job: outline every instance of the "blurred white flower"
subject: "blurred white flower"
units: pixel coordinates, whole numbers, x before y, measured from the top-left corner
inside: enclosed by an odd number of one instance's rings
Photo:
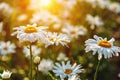
[[[87,29],[86,28],[82,26],[78,26],[66,25],[66,26],[62,28],[62,32],[67,34],[72,40],[72,38],[76,38],[76,39],[81,35],[85,35],[87,33]]]
[[[66,61],[68,60],[68,56],[67,58],[66,55],[63,53],[59,53],[58,57],[57,58],[58,61],[63,61],[61,60]]]
[[[42,24],[49,25],[53,23],[60,23],[60,21],[58,17],[54,15],[47,11],[41,11],[39,12],[38,12],[34,14],[33,15],[33,16],[30,21],[32,23]]]
[[[108,41],[107,42],[107,38],[102,39],[104,38],[100,37],[99,37],[95,35],[94,35],[94,39],[89,39],[85,41],[86,49],[85,47],[86,52],[93,51],[93,55],[95,55],[98,51],[98,57],[99,61],[102,57],[103,54],[104,56],[104,58],[109,58],[113,56],[113,55],[117,56],[120,54],[118,54],[120,51],[120,47],[115,46],[114,47],[113,42],[116,40],[113,38]]]
[[[106,8],[110,2],[110,0],[84,0],[87,2],[91,4],[94,9],[97,5],[98,6],[102,8]]]
[[[32,53],[33,57],[35,57],[39,55],[41,53],[42,49],[34,45],[32,45]],[[30,58],[30,49],[26,46],[24,46],[23,51],[23,52],[27,58]]]
[[[107,8],[107,7],[110,3],[110,0],[97,0],[99,1],[98,6],[102,8],[102,9]]]
[[[53,29],[56,30],[60,30],[61,28],[61,24],[56,23],[56,24],[53,25]]]
[[[18,16],[17,19],[19,21],[24,21],[28,18],[27,14],[22,14]]]
[[[0,15],[1,13],[4,17],[8,17],[12,14],[13,10],[10,5],[4,2],[0,3]]]
[[[71,76],[77,75],[77,74],[82,72],[81,68],[80,70],[81,66],[82,65],[77,65],[75,62],[72,66],[70,63],[70,61],[69,61],[65,64],[63,61],[61,66],[59,63],[56,63],[56,66],[53,67],[53,72],[54,72],[56,76],[60,76],[60,77],[62,80],[66,77],[71,78]]]
[[[44,41],[45,37],[45,31],[43,31],[47,28],[44,26],[37,27],[37,25],[35,24],[32,25],[22,26],[14,28],[15,31],[16,29],[15,33],[14,31],[12,35],[17,35],[17,39],[18,38],[20,42],[28,42],[32,43],[40,40],[41,42]]]
[[[70,80],[81,80],[78,75],[74,75],[69,78],[67,79]]]
[[[46,34],[45,46],[47,47],[51,45],[56,45],[57,47],[60,43],[63,47],[64,45],[67,46],[67,43],[71,42],[70,41],[67,35],[60,33],[60,34],[53,32],[55,33],[49,32],[47,33]]]
[[[10,42],[10,41],[6,42],[0,42],[0,54],[4,55],[8,54],[13,53],[15,52],[15,48],[16,48],[15,44],[11,43]]]
[[[56,2],[62,5],[66,8],[70,9],[74,7],[76,4],[77,0],[56,0]]]
[[[48,71],[52,70],[53,66],[53,61],[49,59],[42,59],[42,60],[38,66],[38,70],[43,72],[47,74],[48,74]]]
[[[31,9],[36,11],[46,8],[44,7],[49,7],[53,1],[54,0],[30,0],[30,6],[29,4],[28,9]]]
[[[63,10],[59,12],[60,17],[64,19],[68,19],[71,15],[71,14],[70,10],[67,9],[63,9]]]
[[[2,32],[3,26],[3,22],[0,22],[0,34]]]
[[[2,78],[3,79],[9,79],[11,76],[12,72],[8,71],[9,70],[4,70],[2,74],[0,74],[0,75]]]
[[[113,12],[118,13],[120,12],[120,4],[118,3],[110,3],[108,7],[109,10]]]
[[[99,16],[97,16],[93,17],[92,15],[88,14],[87,14],[86,18],[86,22],[87,20],[88,22],[91,26],[91,30],[92,28],[93,30],[96,25],[98,27],[103,25],[103,21],[101,20]]]
[[[120,73],[118,73],[118,77],[120,78]]]

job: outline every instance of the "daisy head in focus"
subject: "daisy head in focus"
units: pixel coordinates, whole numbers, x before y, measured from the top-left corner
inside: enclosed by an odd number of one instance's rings
[[[87,31],[87,29],[85,27],[81,26],[74,26],[68,25],[62,29],[62,32],[66,34],[70,37],[70,39],[76,38],[76,39],[81,35],[86,35]]]
[[[45,35],[45,31],[46,27],[42,27],[44,26],[37,27],[37,24],[33,24],[33,25],[22,26],[14,28],[15,32],[14,31],[12,35],[17,35],[17,39],[18,38],[20,42],[24,42],[33,43],[39,41],[41,42],[44,41]]]
[[[49,59],[42,59],[39,65],[38,66],[38,70],[44,73],[48,74],[49,71],[52,70],[53,66],[53,61]]]
[[[71,42],[70,41],[70,40],[66,34],[62,34],[62,33],[59,34],[55,32],[54,33],[50,32],[46,33],[45,47],[47,47],[51,45],[56,45],[57,47],[60,43],[63,47],[64,45],[67,46],[67,43]]]
[[[4,70],[2,74],[0,72],[0,76],[3,78],[1,79],[9,79],[11,76],[12,72],[8,71],[9,70]]]
[[[64,80],[66,77],[71,80],[70,78],[72,78],[70,77],[78,74],[82,72],[82,69],[80,69],[81,67],[81,65],[77,65],[75,62],[72,66],[70,63],[70,61],[68,61],[65,65],[65,62],[62,62],[62,65],[58,63],[55,64],[57,65],[53,67],[53,71],[57,77],[58,76],[59,76],[61,80]]]
[[[96,55],[94,54],[98,53],[98,58],[99,60],[102,59],[102,55],[104,55],[104,58],[109,58],[113,56],[113,55],[117,56],[120,54],[118,54],[120,51],[120,47],[114,46],[113,42],[116,40],[113,38],[109,40],[107,40],[107,38],[98,37],[97,35],[94,35],[94,39],[89,39],[85,41],[86,49],[85,47],[86,52],[93,51],[93,55]]]
[[[15,47],[16,48],[15,44],[14,44],[9,41],[7,42],[0,42],[0,54],[2,55],[6,55],[12,53],[16,52],[15,51]]]
[[[99,16],[97,16],[93,17],[92,15],[88,14],[87,13],[86,20],[91,26],[89,27],[92,29],[94,29],[96,25],[96,27],[99,27],[103,25],[103,21],[101,20]]]
[[[34,45],[32,45],[32,51],[33,57],[35,57],[39,55],[41,53],[42,49]],[[24,46],[23,51],[23,52],[25,55],[25,57],[30,58],[30,51],[28,47],[26,46]]]

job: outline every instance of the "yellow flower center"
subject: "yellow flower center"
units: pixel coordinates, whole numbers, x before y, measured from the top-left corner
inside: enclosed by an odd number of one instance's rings
[[[72,73],[72,70],[71,69],[67,69],[66,68],[65,73],[68,74]]]
[[[76,34],[76,31],[72,30],[74,31],[71,31],[71,34]]]
[[[37,32],[37,29],[33,26],[27,26],[24,30],[25,33],[32,33]]]
[[[5,50],[8,50],[8,48],[6,47],[2,48]]]
[[[117,6],[114,6],[113,9],[115,12],[117,10]]]
[[[59,39],[55,38],[50,38],[50,39],[51,42],[55,42]]]
[[[102,40],[98,42],[98,45],[106,48],[110,48],[111,46],[110,42],[109,42],[105,40]]]

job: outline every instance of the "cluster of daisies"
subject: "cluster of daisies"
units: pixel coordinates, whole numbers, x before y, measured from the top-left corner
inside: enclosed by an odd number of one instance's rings
[[[19,41],[23,43],[24,42],[30,44],[36,42],[45,44],[45,47],[47,47],[51,45],[56,45],[56,46],[60,44],[63,46],[67,46],[67,42],[68,43],[70,42],[69,35],[65,34],[59,34],[45,31],[47,30],[46,26],[43,26],[37,27],[37,25],[35,24],[32,25],[22,26],[14,28],[15,32],[14,31],[12,35],[17,35],[17,37],[19,40]],[[49,71],[53,71],[57,77],[58,76],[59,76],[61,80],[65,80],[63,79],[68,78],[68,80],[79,80],[79,78],[78,74],[82,72],[83,70],[82,68],[81,70],[81,65],[77,65],[75,62],[72,66],[70,63],[70,61],[67,61],[67,63],[63,62],[61,64],[59,63],[55,63],[55,66],[53,61],[49,59],[44,59],[40,61],[40,58],[36,56],[41,52],[41,49],[33,45],[32,48],[33,56],[35,57],[34,59],[34,63],[39,63],[38,67],[39,71],[41,71],[47,74],[48,74]],[[120,47],[114,46],[113,42],[116,40],[113,38],[108,41],[107,38],[98,37],[96,34],[94,37],[94,39],[89,39],[85,41],[85,46],[86,46],[85,50],[86,52],[93,51],[93,55],[96,55],[94,54],[98,53],[98,58],[99,60],[103,58],[102,57],[104,54],[104,58],[109,58],[113,56],[113,55],[118,56],[120,51]],[[15,45],[9,42],[0,42],[0,44],[3,46],[0,46],[0,53],[3,55],[5,55],[9,53],[14,53],[15,51]],[[8,71],[4,71],[1,75],[2,78],[9,78],[11,74],[12,73]],[[64,59],[68,60],[68,58],[62,52],[58,57],[57,59],[60,60]],[[24,47],[23,53],[24,52],[25,52],[25,56],[28,57],[30,56],[30,52],[28,48]],[[64,30],[65,31],[67,31],[66,27]],[[83,34],[82,32],[78,34]],[[7,77],[3,76],[6,75],[7,75]],[[76,35],[75,37],[77,37]]]
[[[65,45],[66,47],[68,42],[69,44],[70,40],[69,37],[65,34],[60,33],[60,34],[53,32],[55,33],[44,31],[48,28],[44,26],[43,28],[43,26],[37,27],[37,25],[35,24],[32,25],[22,26],[14,28],[15,32],[11,35],[17,35],[17,39],[18,38],[20,42],[25,42],[29,44],[30,43],[39,42],[40,43],[44,43],[46,47],[50,46],[51,45],[56,45],[56,46],[60,44],[64,46]]]
[[[66,20],[62,20],[57,16],[54,15],[48,11],[43,10],[41,9],[33,14],[31,19],[29,21],[32,25],[21,26],[14,28],[15,33],[14,31],[12,34],[12,35],[16,35],[18,39],[21,43],[25,43],[27,45],[35,43],[41,44],[45,45],[45,48],[48,48],[50,46],[56,46],[60,45],[65,46],[69,48],[69,47],[67,44],[71,42],[74,39],[78,39],[79,37],[87,34],[87,30],[84,26],[80,25],[74,25],[70,24],[70,22]],[[54,66],[54,61],[49,59],[42,59],[41,61],[39,55],[41,54],[42,50],[43,49],[35,45],[32,45],[32,54],[34,59],[34,63],[38,65],[38,70],[46,74],[49,74],[50,70],[51,71],[58,77],[62,80],[80,80],[80,78],[79,74],[83,72],[82,66],[79,64],[78,66],[76,63],[72,64],[69,60],[69,56],[68,58],[64,53],[61,52],[56,59],[59,61],[63,61],[60,63],[56,62]],[[96,35],[93,35],[94,39],[89,39],[85,41],[85,46],[86,46],[85,50],[86,52],[93,51],[93,55],[96,55],[94,54],[98,53],[98,60],[101,60],[103,57],[107,59],[107,58],[111,58],[113,56],[119,56],[120,51],[120,47],[114,46],[114,43],[115,39],[113,38],[109,40],[106,39],[108,38],[103,38]],[[63,19],[66,18],[64,19],[68,18],[70,11],[77,3],[77,1],[85,1],[89,3],[94,7],[98,6],[102,8],[106,8],[113,12],[118,13],[120,12],[120,4],[118,3],[113,3],[109,0],[56,0],[57,4],[59,4],[63,6],[63,9],[59,16],[62,16]],[[11,43],[10,41],[6,42],[1,41],[0,44],[0,55],[5,56],[3,55],[7,55],[11,53],[15,53],[16,52],[16,48],[15,44]],[[86,20],[89,24],[91,29],[94,29],[95,27],[99,27],[104,25],[104,23],[100,17],[96,15],[97,16],[92,16],[91,14],[87,14],[86,16]],[[8,4],[4,3],[0,3],[0,11],[2,15],[7,15],[3,17],[7,17],[10,16],[13,11],[13,10]],[[11,77],[12,72],[7,70],[4,70],[2,74],[0,74],[0,75],[3,79],[7,79]],[[35,1],[36,0],[31,0],[31,5],[29,5],[28,9],[38,8],[38,6],[36,6],[41,4]],[[28,59],[30,58],[30,49],[25,46],[23,48],[23,52]],[[25,14],[22,14],[18,16],[17,20],[20,21],[24,21],[29,17]],[[47,26],[51,26],[56,30],[60,30],[60,32],[52,32],[47,29],[51,28]],[[2,22],[0,22],[0,32],[1,34],[4,23]],[[39,25],[43,25],[44,23],[44,26],[38,26],[36,25],[39,24]],[[35,24],[32,23],[36,23],[38,24]],[[32,4],[35,3],[35,5]]]
[[[62,46],[66,46],[68,45],[66,44],[70,42],[70,38],[67,34],[59,33],[59,34],[54,32],[52,33],[53,32],[48,32],[46,31],[47,27],[45,26],[39,26],[39,27],[35,24],[32,25],[22,26],[14,28],[15,32],[12,33],[12,35],[17,35],[17,37],[21,43],[24,43],[31,44],[36,42],[45,44],[45,47],[47,47],[51,45],[56,45],[57,47],[60,43]],[[81,66],[77,66],[75,63],[72,67],[70,63],[71,62],[67,62],[66,66],[63,62],[61,67],[65,67],[65,68],[62,73],[64,73],[64,77],[61,73],[57,76],[62,76],[59,78],[63,79],[68,76],[69,80],[71,78],[77,78],[79,77],[73,75],[81,72],[83,71],[80,70]],[[53,61],[51,60],[47,60],[43,59],[38,66],[40,72],[41,71],[47,74],[48,74],[48,71],[52,70],[54,68],[59,71],[59,67],[57,68],[56,69],[54,65],[53,67]],[[15,53],[15,48],[16,48],[15,44],[8,42],[0,42],[0,44],[3,46],[0,46],[0,52],[2,55],[6,55],[10,53]],[[41,49],[36,46],[33,45],[32,47],[32,51],[34,59],[34,63],[39,63],[39,61],[37,57],[40,54],[41,50]],[[24,47],[23,51],[25,54],[25,56],[29,58],[30,56],[30,52],[28,48],[26,47]],[[58,60],[62,60],[63,59],[68,60],[68,59],[65,54],[61,53],[62,54],[58,55]],[[11,75],[12,74],[7,71],[5,71],[4,70],[3,75],[6,73],[7,73]],[[79,34],[85,34],[81,32],[82,33],[76,34],[78,35],[74,37],[78,37]],[[74,29],[76,30],[71,33],[76,33],[77,31],[77,29]],[[64,29],[64,32],[68,30]],[[82,29],[82,28],[83,27],[79,28]],[[71,34],[69,33],[68,33],[69,35]],[[70,30],[72,30],[71,28]]]

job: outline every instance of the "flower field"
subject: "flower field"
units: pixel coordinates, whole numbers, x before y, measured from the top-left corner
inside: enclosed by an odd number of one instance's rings
[[[0,0],[0,80],[120,80],[120,55],[119,57],[120,51],[120,0]]]

